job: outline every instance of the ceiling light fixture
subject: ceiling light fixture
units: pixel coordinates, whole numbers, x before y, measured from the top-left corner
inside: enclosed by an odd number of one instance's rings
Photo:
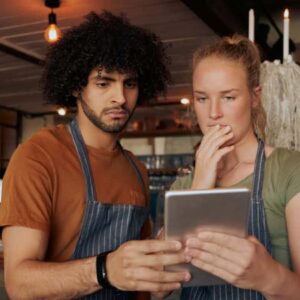
[[[189,105],[190,104],[190,100],[187,98],[182,98],[181,100],[180,98],[180,103],[184,105]]]
[[[45,6],[49,7],[51,9],[51,13],[48,16],[48,25],[46,29],[44,34],[45,40],[49,43],[53,43],[59,40],[61,37],[62,36],[61,31],[57,25],[56,16],[56,15],[53,11],[54,8],[58,8],[60,5],[60,0],[45,0]]]
[[[56,109],[58,110],[57,111],[58,115],[63,116],[65,116],[67,112],[67,109],[64,107],[60,107]]]

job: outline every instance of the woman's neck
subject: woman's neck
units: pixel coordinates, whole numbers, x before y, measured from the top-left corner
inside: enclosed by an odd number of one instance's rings
[[[244,139],[235,144],[234,150],[225,156],[219,165],[218,172],[218,177],[217,179],[220,185],[231,185],[237,182],[253,172],[256,156],[258,144],[257,137],[253,134],[249,133]]]
[[[234,150],[224,157],[223,162],[225,167],[227,165],[232,165],[232,163],[251,163],[255,161],[257,151],[258,143],[257,139],[253,132],[249,132],[245,138],[235,144]]]

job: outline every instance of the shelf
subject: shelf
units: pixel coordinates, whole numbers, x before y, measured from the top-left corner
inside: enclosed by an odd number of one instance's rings
[[[163,175],[170,176],[176,176],[177,174],[177,168],[164,168],[160,169],[148,169],[148,175],[151,176],[165,176]]]
[[[182,129],[159,129],[161,130],[145,131],[140,131],[124,132],[121,136],[121,138],[135,138],[152,137],[156,137],[181,136],[200,135],[200,131],[197,129],[198,130]]]

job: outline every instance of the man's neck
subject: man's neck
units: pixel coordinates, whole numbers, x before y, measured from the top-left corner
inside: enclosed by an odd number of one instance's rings
[[[84,140],[85,144],[94,148],[99,149],[107,149],[105,150],[111,151],[116,147],[119,135],[117,134],[111,133],[107,133],[98,128],[93,124],[92,124],[90,120],[83,116],[77,115],[77,122]]]

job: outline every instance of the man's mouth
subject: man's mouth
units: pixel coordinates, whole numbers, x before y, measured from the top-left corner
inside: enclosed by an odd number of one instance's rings
[[[128,116],[128,112],[126,110],[120,109],[111,109],[107,111],[106,110],[105,115],[107,115],[112,118],[123,119],[121,118],[126,118]]]

